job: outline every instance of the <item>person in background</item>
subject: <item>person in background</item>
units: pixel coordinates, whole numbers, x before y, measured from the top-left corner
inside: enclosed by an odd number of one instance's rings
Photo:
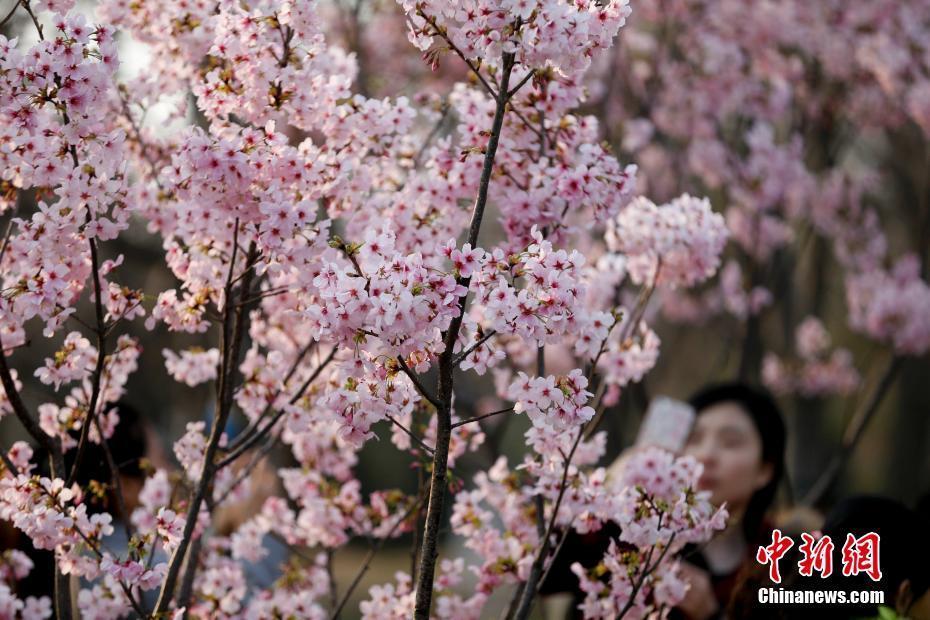
[[[694,424],[682,451],[703,463],[704,471],[700,480],[701,488],[709,491],[714,505],[726,503],[730,514],[727,528],[702,547],[688,546],[682,552],[681,572],[692,585],[681,605],[671,611],[669,617],[699,620],[722,617],[738,584],[757,574],[755,551],[772,532],[764,519],[773,502],[784,468],[786,429],[780,413],[772,398],[764,391],[737,383],[710,386],[700,391],[689,400],[696,413]],[[576,579],[569,567],[575,561],[587,568],[595,566],[601,559],[611,540],[619,537],[620,527],[609,521],[601,530],[583,535],[571,531],[541,588],[543,594],[571,593],[572,598],[567,617],[580,617],[576,605],[583,599]],[[637,446],[626,450],[608,469],[616,476]]]
[[[764,390],[739,383],[728,383],[708,387],[695,394],[689,401],[696,413],[695,422],[682,453],[697,459],[705,467],[698,485],[711,493],[711,501],[718,506],[725,503],[730,515],[726,529],[702,546],[687,548],[682,552],[681,574],[692,584],[686,596],[671,616],[700,620],[730,616],[726,611],[735,590],[759,570],[755,557],[758,546],[768,544],[772,529],[766,519],[784,472],[786,433],[784,421],[772,397]]]

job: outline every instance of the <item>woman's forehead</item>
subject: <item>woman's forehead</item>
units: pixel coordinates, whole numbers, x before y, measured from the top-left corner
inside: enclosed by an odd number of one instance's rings
[[[695,428],[714,429],[722,430],[729,429],[744,431],[754,431],[754,425],[749,415],[739,403],[729,401],[714,404],[700,411],[695,422]]]

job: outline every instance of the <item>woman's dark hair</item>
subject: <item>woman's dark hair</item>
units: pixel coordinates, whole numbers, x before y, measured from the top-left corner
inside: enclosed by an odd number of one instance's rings
[[[766,485],[755,492],[749,502],[743,520],[743,531],[748,541],[755,542],[765,535],[761,530],[764,517],[774,500],[785,466],[786,428],[780,411],[771,395],[763,389],[736,382],[708,386],[697,392],[688,401],[698,416],[707,409],[719,403],[733,402],[740,406],[750,418],[760,437],[762,449],[761,461],[772,466],[772,478]]]

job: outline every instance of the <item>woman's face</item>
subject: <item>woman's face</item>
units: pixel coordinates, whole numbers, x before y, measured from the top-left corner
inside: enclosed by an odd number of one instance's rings
[[[762,445],[761,438],[752,421],[741,405],[735,402],[722,402],[713,405],[700,412],[684,449],[685,454],[693,456],[703,464],[704,470],[699,483],[700,489],[711,491],[713,504],[719,505],[726,502],[731,513],[744,510],[753,494],[769,482],[773,474],[771,465],[762,462]]]

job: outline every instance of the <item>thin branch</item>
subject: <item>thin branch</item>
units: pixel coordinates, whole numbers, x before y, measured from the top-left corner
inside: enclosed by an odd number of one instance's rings
[[[427,388],[422,384],[418,377],[406,363],[400,355],[397,358],[399,365],[402,370],[410,379],[416,388],[425,399],[437,409],[441,407],[441,404],[435,396],[431,394]]]
[[[525,77],[521,79],[512,89],[508,91],[506,95],[507,99],[511,99],[534,75],[535,71],[530,70]]]
[[[438,26],[434,18],[426,14],[421,10],[418,9],[417,14],[425,20],[433,27],[435,35],[441,37],[452,51],[464,62],[479,80],[484,87],[494,99],[498,99],[499,95],[483,76],[480,71],[480,67],[476,66],[471,60],[467,58],[464,54],[451,40],[446,32]]]
[[[292,364],[281,383],[281,387],[276,392],[273,398],[271,398],[262,413],[253,420],[247,428],[240,433],[232,444],[226,447],[226,452],[237,449],[244,441],[251,437],[267,414],[271,411],[273,402],[276,402],[308,353],[319,343],[315,340],[312,340],[300,350],[295,360]]]
[[[0,263],[2,263],[3,258],[5,254],[12,232],[13,227],[13,223],[14,218],[11,217],[7,225],[3,240],[2,245],[0,245]]]
[[[585,429],[582,425],[569,453],[565,458],[564,466],[558,494],[551,516],[540,544],[540,548],[531,568],[529,577],[523,590],[520,603],[514,616],[515,620],[524,620],[530,613],[537,589],[543,566],[549,550],[549,540],[552,534],[557,516],[567,488],[568,476],[573,457],[584,435]]]
[[[201,477],[197,484],[188,507],[185,524],[181,539],[170,560],[167,572],[163,582],[153,614],[157,616],[165,612],[173,596],[178,577],[192,540],[200,508],[212,484],[213,478],[218,469],[214,461],[231,408],[233,391],[231,385],[237,369],[240,347],[245,328],[245,312],[242,306],[235,308],[234,317],[230,317],[229,296],[231,291],[228,287],[224,294],[224,323],[221,335],[223,339],[223,365],[220,370],[219,383],[216,396],[217,407],[209,440],[204,455]],[[247,276],[241,284],[241,296],[247,295],[251,285],[251,278]],[[247,262],[253,261],[257,253],[255,241],[250,244]],[[225,337],[230,318],[234,318],[232,338],[228,343]],[[196,570],[196,558],[190,557],[184,573]],[[227,283],[231,278],[235,256],[234,251],[230,266]],[[234,248],[238,229],[238,220],[234,235]],[[187,579],[185,574],[182,583]]]
[[[238,447],[231,451],[220,461],[215,465],[218,471],[236,460],[240,456],[263,438],[287,412],[287,408],[282,408],[275,415],[264,427],[257,431],[250,437],[242,442]],[[335,346],[327,357],[313,372],[290,399],[288,404],[293,405],[300,399],[311,384],[334,358],[337,350]]]
[[[473,417],[453,423],[452,426],[453,429],[463,426],[470,423],[479,421],[483,419],[505,413],[511,412],[515,409],[512,406],[504,409]]]
[[[476,342],[453,358],[452,363],[455,366],[459,365],[466,357],[485,343],[491,338],[497,334],[496,330],[490,330]]]
[[[424,441],[417,436],[410,430],[389,414],[385,414],[388,420],[391,422],[405,433],[421,447],[432,455],[436,451],[427,445]]]
[[[280,439],[280,434],[270,438],[260,450],[256,452],[251,461],[240,471],[235,479],[217,500],[213,501],[214,506],[218,506],[222,504],[239,484],[248,478],[261,461],[266,457],[277,444]]]
[[[265,291],[245,300],[238,302],[239,305],[248,305],[266,298],[272,297],[288,293],[292,290],[290,287],[280,287],[278,288]]]
[[[450,108],[449,104],[444,102],[442,109],[442,113],[439,119],[435,124],[424,140],[424,141],[413,158],[413,169],[415,170],[419,167],[421,158],[425,153],[432,141],[440,131],[448,115]]]
[[[104,434],[100,424],[99,419],[95,418],[94,422],[97,432],[101,439],[102,450],[111,473],[111,483],[116,498],[116,502],[121,514],[124,527],[128,541],[133,537],[133,528],[129,512],[126,504],[118,469],[108,443],[104,438]]]
[[[136,140],[139,145],[142,157],[148,163],[153,180],[159,189],[164,189],[159,178],[156,164],[149,154],[147,145],[143,139],[141,133],[141,129],[133,117],[129,107],[129,103],[124,96],[122,84],[117,88],[117,92],[120,98],[122,110],[130,125],[135,135]]]
[[[893,383],[901,364],[901,358],[893,355],[886,366],[869,398],[857,411],[845,430],[841,445],[826,468],[802,500],[801,505],[810,506],[816,504],[831,487],[862,437],[868,423],[877,411],[884,397]]]
[[[9,12],[0,22],[0,28],[6,25],[7,22],[12,18],[20,4],[20,0],[16,0],[13,6]]]
[[[408,509],[393,525],[386,535],[378,540],[371,548],[350,585],[344,594],[338,605],[330,616],[330,620],[336,620],[339,616],[352,594],[364,575],[368,570],[374,557],[378,553],[385,543],[411,515],[417,507],[421,504],[422,500],[418,499]]]
[[[50,454],[54,453],[57,448],[52,438],[42,430],[37,421],[31,416],[24,403],[12,377],[7,361],[6,356],[3,352],[2,333],[0,333],[0,380],[12,410],[30,436]]]
[[[5,450],[0,450],[0,458],[7,469],[10,473],[14,478],[19,470],[12,461],[9,456],[7,450],[3,449]]]
[[[657,567],[662,563],[675,538],[675,534],[673,532],[656,562],[650,566],[650,564],[655,547],[654,546],[649,549],[643,568],[637,581],[634,585],[631,595],[618,616],[618,620],[624,617],[629,611],[635,603],[636,597],[644,584],[647,577],[654,572]],[[659,526],[661,526],[661,520],[663,515],[659,515]]]
[[[539,139],[544,142],[545,140],[545,134],[538,128],[534,126],[516,106],[511,105],[510,109],[525,126],[528,129],[532,132],[536,134]]]
[[[453,349],[463,321],[467,304],[467,295],[460,297],[458,314],[451,320],[443,339],[444,348],[439,357],[437,396],[440,405],[437,409],[436,442],[430,481],[430,489],[420,562],[416,584],[414,619],[419,620],[429,620],[438,550],[439,533],[446,492],[448,456],[452,430],[451,423],[451,410],[453,394]],[[506,95],[511,73],[515,63],[515,55],[504,53],[503,60],[500,94],[497,98],[494,117],[482,168],[478,191],[469,228],[468,242],[475,248],[482,223],[497,150],[507,107]],[[459,277],[456,281],[467,289],[471,279]]]
[[[20,3],[26,11],[30,17],[35,27],[40,41],[45,41],[43,27],[32,10],[30,6],[28,1],[20,2]]]
[[[101,391],[101,383],[106,362],[106,327],[104,317],[103,295],[99,268],[99,260],[97,246],[94,238],[89,239],[91,259],[91,275],[93,280],[96,327],[95,327],[97,351],[97,358],[91,381],[92,391],[87,407],[86,416],[82,426],[74,463],[66,484],[67,487],[75,482],[86,451],[91,426],[97,422],[97,406]],[[86,222],[91,222],[90,210],[87,212]]]
[[[143,609],[132,592],[131,588],[121,579],[116,579],[131,605],[141,619],[150,617]],[[84,534],[80,527],[74,526],[74,530],[97,557],[102,560],[104,556],[97,544]],[[54,503],[56,510],[62,513],[66,513],[65,506],[58,502],[58,498],[52,495],[50,492],[40,485],[39,489]],[[68,618],[72,615],[69,609],[66,613]],[[57,613],[62,614],[61,609]]]

